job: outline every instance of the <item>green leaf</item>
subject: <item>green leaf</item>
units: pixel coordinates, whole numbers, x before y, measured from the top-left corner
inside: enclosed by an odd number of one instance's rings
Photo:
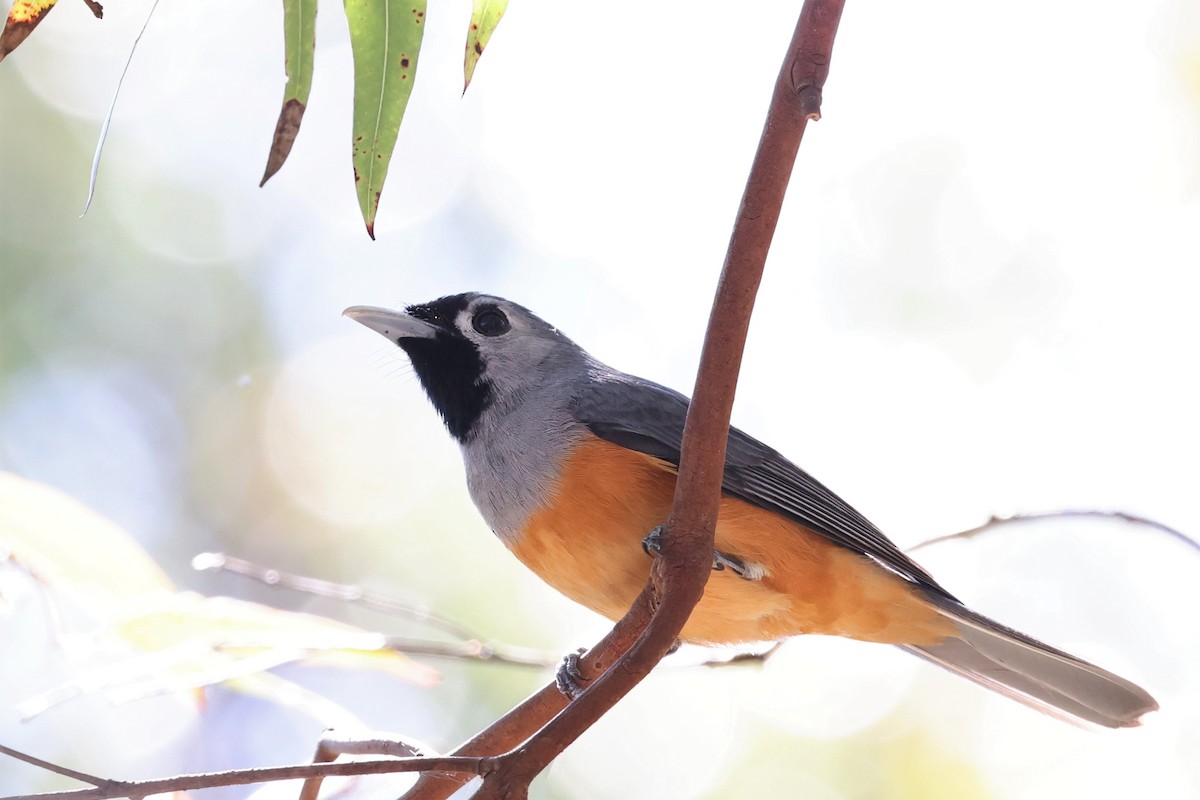
[[[468,31],[464,62],[464,93],[469,86],[477,63],[507,7],[507,0],[474,0],[473,11]]]
[[[287,79],[281,112],[277,122],[267,163],[260,187],[281,168],[291,150],[298,132],[312,86],[313,67],[315,42],[316,0],[283,0],[284,12],[285,68]]]
[[[415,78],[424,25],[426,0],[345,0],[355,71],[353,126],[353,163],[357,194],[368,234],[374,240],[374,226],[381,190]]]

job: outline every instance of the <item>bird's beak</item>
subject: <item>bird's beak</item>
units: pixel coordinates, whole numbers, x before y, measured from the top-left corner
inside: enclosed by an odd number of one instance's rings
[[[434,338],[438,329],[430,323],[405,313],[378,307],[366,306],[354,306],[346,309],[343,314],[395,342],[407,338]]]

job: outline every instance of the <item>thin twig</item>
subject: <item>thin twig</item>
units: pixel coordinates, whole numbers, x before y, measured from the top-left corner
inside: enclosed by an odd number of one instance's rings
[[[1148,527],[1163,533],[1195,550],[1200,551],[1200,543],[1181,531],[1155,520],[1121,511],[1115,511],[1088,509],[1068,509],[1045,512],[1020,513],[1004,516],[994,515],[981,525],[962,531],[932,538],[906,549],[910,553],[934,545],[958,539],[969,540],[980,534],[1004,525],[1035,522],[1063,518],[1085,518],[1118,520],[1134,525]]]
[[[97,786],[105,784],[107,780],[52,763],[13,749],[0,744],[0,753],[57,774]]]
[[[192,568],[202,572],[208,570],[226,572],[250,578],[272,587],[280,587],[316,596],[340,600],[379,612],[408,618],[428,625],[463,640],[477,641],[481,638],[462,625],[431,612],[427,609],[352,585],[342,584],[285,572],[222,553],[212,552],[199,554],[192,559]]]
[[[269,586],[284,588],[311,595],[339,600],[384,613],[402,616],[429,625],[461,640],[454,643],[392,636],[385,638],[389,648],[411,655],[479,661],[525,667],[546,668],[555,667],[561,659],[530,649],[489,642],[476,635],[465,626],[428,610],[380,593],[372,592],[355,585],[343,584],[285,572],[222,553],[201,553],[193,558],[192,565],[195,570],[222,571],[253,579]]]
[[[14,553],[6,552],[3,559],[5,563],[9,563],[22,572],[30,579],[41,597],[47,620],[47,625],[55,642],[62,648],[64,637],[64,626],[62,620],[62,614],[54,592],[50,588],[49,582],[35,569],[30,565],[21,561]]]
[[[411,605],[381,593],[371,592],[354,585],[338,583],[285,572],[221,553],[202,553],[193,558],[194,569],[223,571],[250,578],[271,586],[276,586],[322,597],[341,600],[386,613],[401,615],[430,625],[460,638],[459,642],[446,642],[394,636],[385,637],[386,646],[410,656],[469,660],[523,667],[554,668],[562,661],[560,657],[529,648],[486,641],[472,633],[467,627],[419,606]],[[702,662],[679,666],[712,668],[757,661],[765,661],[774,648],[762,653],[739,653],[729,657],[713,658]]]
[[[96,188],[99,168],[105,143],[120,92],[138,45],[147,28],[149,23],[157,8],[158,0],[154,0],[141,29],[135,38],[120,76],[107,113],[104,119],[97,143],[90,172],[87,195],[81,217],[86,215],[93,200]],[[94,14],[98,4],[92,8]]]
[[[2,797],[0,800],[111,800],[115,798],[141,798],[156,794],[307,778],[412,772],[431,770],[487,777],[495,768],[495,760],[490,758],[442,757],[395,758],[240,769],[218,772],[179,775],[166,778],[136,781],[100,780],[94,788]]]
[[[537,650],[501,645],[489,645],[476,640],[460,642],[444,642],[388,636],[385,640],[386,646],[410,656],[416,655],[437,658],[446,658],[460,660],[469,660],[523,667],[548,668],[555,667],[561,662],[561,657],[555,657]]]
[[[401,738],[391,733],[368,731],[349,732],[345,733],[330,728],[324,732],[313,757],[313,763],[328,763],[343,755],[383,755],[405,757],[440,757],[439,753],[421,742]],[[305,779],[298,800],[317,800],[324,775]]]

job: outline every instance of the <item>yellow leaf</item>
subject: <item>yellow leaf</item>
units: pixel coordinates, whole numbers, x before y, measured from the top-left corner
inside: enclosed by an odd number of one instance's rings
[[[134,539],[120,527],[58,490],[10,473],[0,472],[0,546],[9,550],[13,559],[41,582],[54,590],[77,596],[86,607],[110,605],[119,599],[174,591],[174,587],[165,574]]]
[[[57,0],[15,0],[9,14],[9,21],[20,23],[31,22],[36,23],[50,8],[54,6]]]
[[[426,686],[437,681],[437,673],[433,669],[419,664],[389,647],[385,636],[320,616],[282,610],[251,602],[225,597],[206,597],[189,593],[158,596],[148,603],[140,603],[133,613],[112,627],[122,639],[145,652],[168,650],[180,646],[203,647],[212,653],[234,660],[260,657],[267,652],[274,653],[279,663],[318,658],[335,661],[341,666],[379,669]]]
[[[269,684],[246,679],[288,662],[315,663],[355,670],[373,670],[426,686],[438,682],[438,672],[389,647],[385,636],[319,616],[281,610],[246,601],[179,592],[143,549],[123,529],[56,489],[0,471],[0,549],[51,591],[73,596],[104,625],[100,643],[117,658],[101,665],[88,664],[73,680],[27,700],[17,708],[27,718],[84,693],[102,691],[115,703],[155,694],[192,692],[223,681],[261,691]],[[313,715],[337,717],[331,707],[309,702]]]
[[[264,684],[239,682],[285,663],[300,662],[382,672],[426,687],[439,680],[438,672],[387,646],[387,637],[319,616],[281,610],[246,601],[181,592],[156,594],[130,601],[126,613],[119,615],[106,631],[111,649],[138,652],[100,668],[82,670],[74,680],[31,698],[17,706],[25,719],[83,693],[103,690],[112,702],[124,702],[154,694],[185,692],[228,681],[233,688],[255,686],[261,690]]]
[[[22,43],[56,3],[58,0],[14,0],[3,30],[0,34],[0,61]],[[97,18],[102,17],[103,11],[101,5],[93,0],[84,0]]]

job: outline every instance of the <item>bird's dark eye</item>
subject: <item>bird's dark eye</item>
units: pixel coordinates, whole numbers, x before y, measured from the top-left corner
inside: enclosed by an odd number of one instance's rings
[[[472,319],[473,329],[484,336],[493,337],[501,335],[510,330],[510,323],[505,314],[495,307],[484,307],[476,312]]]

